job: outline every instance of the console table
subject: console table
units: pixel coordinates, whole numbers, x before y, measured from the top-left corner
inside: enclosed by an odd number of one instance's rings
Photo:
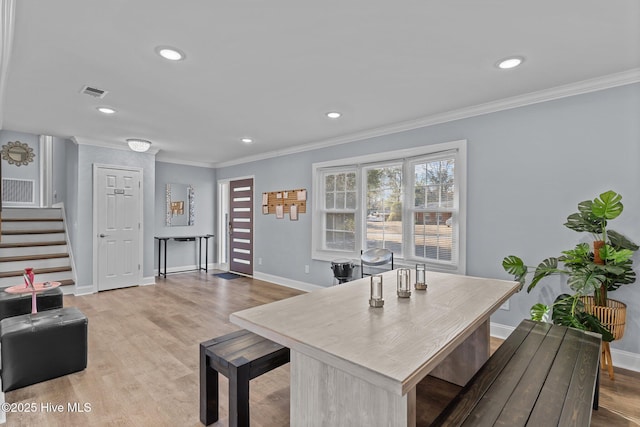
[[[167,274],[166,270],[167,262],[167,244],[168,240],[173,240],[179,242],[197,241],[198,255],[197,266],[196,270],[200,271],[201,270],[208,272],[208,239],[215,236],[212,234],[205,234],[207,235],[183,236],[173,236],[165,237],[157,236],[153,237],[158,241],[158,277],[162,276],[166,278]],[[202,249],[201,247],[203,238],[205,241],[205,257],[204,268],[202,265],[202,259],[201,255]]]

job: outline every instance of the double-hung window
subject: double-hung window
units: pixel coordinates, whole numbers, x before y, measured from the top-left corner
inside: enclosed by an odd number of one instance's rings
[[[361,251],[372,248],[386,248],[392,251],[397,264],[412,265],[418,262],[427,263],[431,269],[465,274],[465,238],[466,140],[446,143],[314,164],[312,258],[329,261],[341,258],[359,259]]]
[[[457,199],[455,173],[456,163],[456,153],[446,153],[442,155],[428,156],[409,162],[413,190],[413,195],[409,209],[412,218],[411,235],[413,242],[413,257],[449,265],[457,260],[457,237],[454,232],[458,225],[454,223],[454,217],[457,212]]]
[[[333,168],[320,172],[323,187],[322,214],[322,227],[324,234],[323,247],[329,251],[335,251],[354,252],[356,247],[356,236],[355,229],[357,197],[356,176],[356,167],[348,168]]]

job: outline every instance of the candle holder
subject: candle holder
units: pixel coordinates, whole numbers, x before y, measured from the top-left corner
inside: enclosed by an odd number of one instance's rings
[[[397,293],[398,297],[403,298],[408,298],[411,296],[410,281],[410,269],[402,268],[397,270]]]
[[[382,275],[372,275],[370,278],[370,296],[369,305],[372,307],[381,307],[384,305],[383,294],[383,280]]]
[[[418,290],[426,290],[427,288],[426,277],[426,264],[416,264],[416,278],[415,289]]]

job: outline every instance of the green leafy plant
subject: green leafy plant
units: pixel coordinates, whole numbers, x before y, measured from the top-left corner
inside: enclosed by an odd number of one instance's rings
[[[578,232],[586,232],[592,234],[595,241],[601,241],[593,251],[587,243],[579,243],[573,249],[562,251],[560,257],[549,257],[534,267],[526,265],[519,257],[512,255],[505,257],[502,264],[504,269],[525,287],[527,275],[534,272],[531,281],[527,288],[528,293],[544,278],[556,274],[567,274],[567,284],[574,294],[562,294],[558,296],[551,307],[540,303],[534,305],[531,309],[532,320],[549,321],[549,315],[554,323],[600,333],[605,341],[613,340],[612,334],[602,324],[598,318],[586,312],[582,297],[594,294],[594,304],[606,306],[608,292],[614,291],[623,285],[634,283],[636,279],[632,257],[639,247],[623,235],[607,228],[608,222],[618,217],[623,211],[622,196],[610,190],[601,194],[593,200],[582,201],[578,205],[578,211],[568,216],[565,226]]]

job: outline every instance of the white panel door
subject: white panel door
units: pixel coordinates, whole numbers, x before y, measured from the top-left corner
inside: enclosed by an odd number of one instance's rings
[[[98,291],[138,285],[141,265],[139,249],[140,241],[141,204],[140,195],[140,171],[98,167],[95,186],[97,193],[97,210],[95,214],[97,219],[98,247]]]

